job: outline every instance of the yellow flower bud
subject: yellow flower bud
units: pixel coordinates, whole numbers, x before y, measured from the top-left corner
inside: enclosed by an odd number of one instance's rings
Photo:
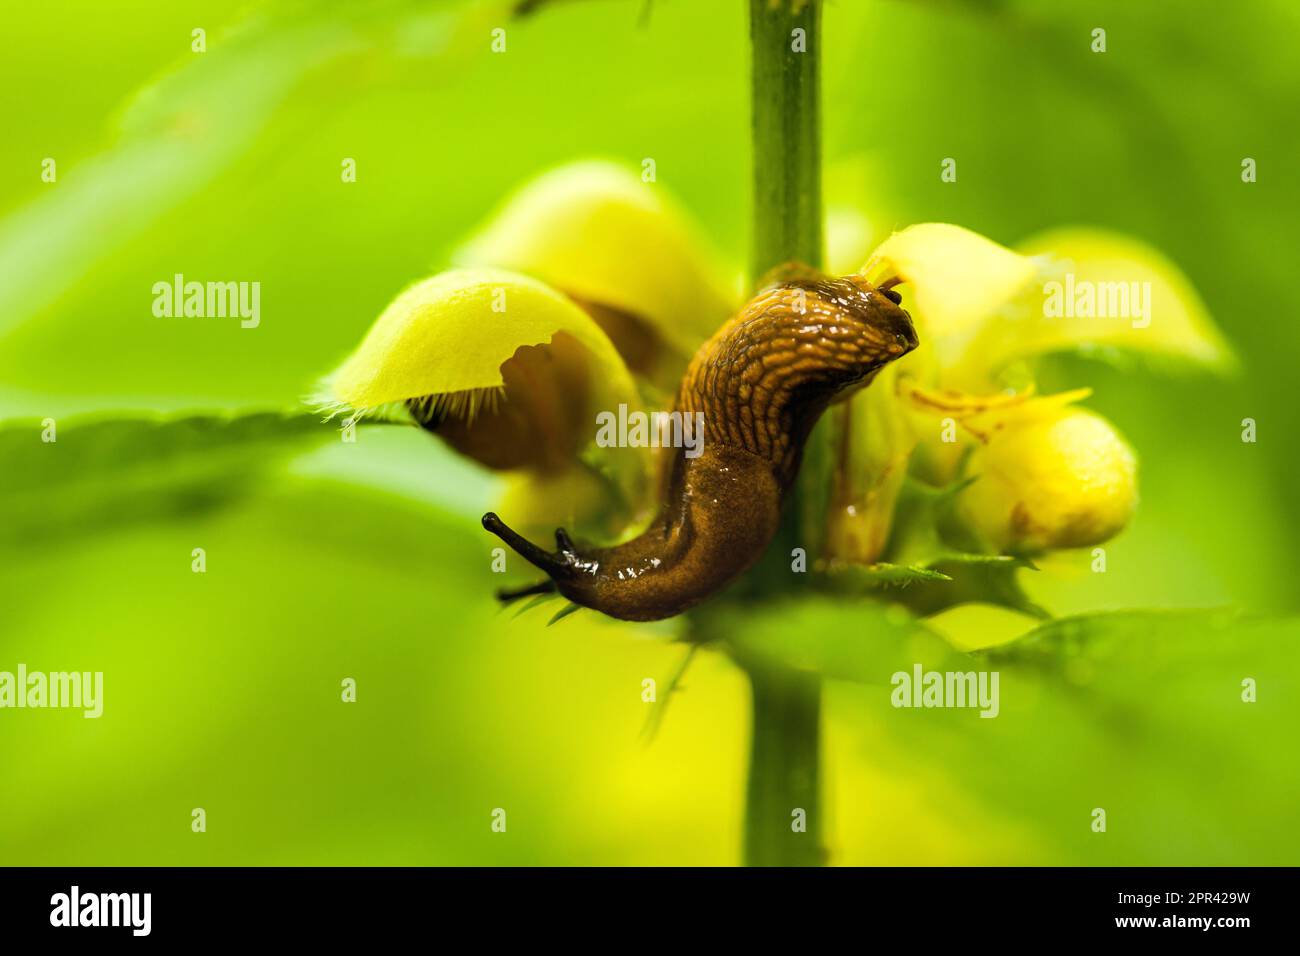
[[[1136,504],[1136,458],[1126,442],[1103,417],[1076,407],[1060,407],[1039,416],[1029,416],[1009,422],[971,455],[970,472],[978,479],[958,497],[958,511],[962,518],[989,544],[1004,552],[1023,553],[1095,545],[1117,534],[1129,522]]]

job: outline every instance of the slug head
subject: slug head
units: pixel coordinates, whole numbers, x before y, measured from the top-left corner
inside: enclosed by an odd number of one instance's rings
[[[827,406],[869,383],[882,367],[917,347],[917,334],[895,291],[876,287],[859,275],[835,279],[805,270],[761,291],[698,351],[682,383],[677,402],[682,410],[704,414],[706,444],[736,447],[771,462],[784,488],[794,481],[805,440]]]
[[[782,332],[792,327],[795,339],[807,353],[820,352],[824,362],[825,383],[838,391],[858,388],[870,382],[881,368],[916,348],[919,342],[910,316],[901,306],[901,296],[891,287],[876,287],[861,276],[852,275],[836,279],[822,278],[796,279],[777,291],[793,302],[794,315],[779,320],[777,327]]]

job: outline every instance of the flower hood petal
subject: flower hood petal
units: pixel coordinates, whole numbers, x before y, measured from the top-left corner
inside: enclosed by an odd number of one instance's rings
[[[635,402],[636,391],[630,375],[607,337],[585,312],[559,293],[533,278],[498,269],[450,270],[418,283],[401,293],[377,319],[358,348],[331,377],[328,385],[329,399],[358,410],[435,395],[500,388],[505,384],[500,367],[522,347],[548,344],[560,332],[568,333],[588,350],[602,380],[625,400]]]
[[[1025,254],[1045,258],[1047,265],[1040,294],[1013,337],[1005,339],[992,359],[1002,364],[1023,357],[1085,346],[1106,346],[1185,359],[1228,372],[1237,361],[1187,277],[1161,253],[1136,239],[1102,230],[1064,227],[1034,237],[1018,246]]]
[[[687,357],[725,321],[738,305],[738,283],[727,283],[693,225],[657,183],[647,183],[621,166],[599,160],[558,167],[523,187],[456,257],[461,263],[494,266],[529,274],[580,300],[621,310],[647,322],[679,353]]]
[[[1023,290],[1038,272],[1033,261],[967,229],[944,223],[928,223],[909,226],[880,244],[861,271],[875,283],[895,275],[906,283],[925,336],[941,353],[960,343],[977,327]]]

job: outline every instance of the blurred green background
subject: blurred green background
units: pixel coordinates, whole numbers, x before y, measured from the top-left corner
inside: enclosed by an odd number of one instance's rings
[[[350,446],[331,433],[231,443],[196,462],[168,454],[165,430],[134,447],[106,432],[69,479],[48,457],[75,452],[75,415],[121,409],[169,411],[290,407],[342,358],[399,288],[428,273],[519,183],[553,165],[595,154],[637,166],[646,156],[738,270],[747,253],[749,180],[747,26],[742,2],[572,0],[514,20],[501,3],[175,3],[57,3],[10,9],[0,48],[0,436],[0,669],[104,670],[105,716],[91,721],[74,711],[0,711],[0,864],[727,864],[739,861],[748,695],[744,676],[719,654],[698,654],[652,745],[641,744],[643,678],[667,679],[684,654],[668,627],[626,627],[585,612],[547,630],[547,613],[499,614],[491,598],[490,545],[475,521],[497,492],[494,481],[412,429],[368,429]],[[1129,233],[1161,249],[1189,275],[1243,361],[1238,379],[1062,358],[1045,385],[1092,385],[1092,400],[1140,451],[1143,499],[1133,527],[1110,545],[1106,575],[1050,568],[1025,580],[1033,596],[1059,614],[1126,608],[1241,608],[1249,615],[1128,618],[1063,677],[1026,659],[1024,689],[993,722],[954,712],[923,725],[887,707],[887,687],[832,681],[827,704],[827,840],[840,863],[1296,863],[1296,598],[1290,536],[1300,522],[1293,365],[1300,352],[1300,290],[1294,281],[1300,8],[1287,0],[1165,4],[839,0],[825,7],[824,100],[828,202],[857,202],[879,238],[913,221],[953,221],[1008,244],[1058,224],[1096,225]],[[175,274],[262,282],[262,325],[153,318],[151,286]],[[792,609],[789,633],[836,631],[871,648],[863,620]],[[35,420],[60,419],[60,443],[41,445]],[[1240,705],[1239,682],[1258,678],[1260,702]],[[1087,829],[1097,805],[1113,820],[1104,837]],[[490,54],[490,30],[507,27],[507,53]],[[941,158],[958,159],[958,183],[940,182]],[[339,703],[342,678],[358,680],[357,704]],[[340,183],[341,158],[357,159],[357,183]],[[1240,442],[1242,418],[1258,420],[1259,442]],[[207,549],[208,573],[190,573],[194,547]],[[1241,182],[1242,158],[1258,160],[1258,183]],[[207,833],[190,832],[191,808],[207,810]],[[1090,52],[1092,28],[1107,29],[1107,53]],[[508,810],[507,834],[489,829],[494,807]],[[190,52],[193,28],[207,30],[207,53]],[[43,158],[57,160],[57,183],[41,182]]]

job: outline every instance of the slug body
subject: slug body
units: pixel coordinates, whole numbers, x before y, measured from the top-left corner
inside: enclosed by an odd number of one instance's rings
[[[795,482],[807,437],[828,405],[870,382],[880,368],[917,347],[915,332],[895,293],[876,288],[858,275],[842,278],[797,278],[761,292],[699,349],[682,380],[674,409],[691,422],[702,414],[703,444],[696,458],[677,448],[667,467],[665,501],[654,523],[641,535],[616,547],[580,550],[562,529],[556,531],[557,551],[549,552],[519,536],[491,512],[482,523],[551,579],[502,599],[557,590],[572,602],[624,620],[646,621],[675,616],[722,589],[756,562],[776,534],[785,497]]]

